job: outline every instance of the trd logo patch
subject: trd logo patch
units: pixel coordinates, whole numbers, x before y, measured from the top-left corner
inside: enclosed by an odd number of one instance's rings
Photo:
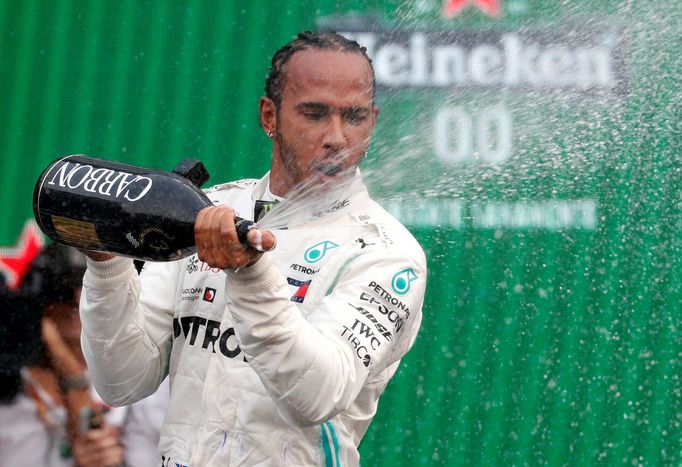
[[[215,298],[216,293],[216,289],[210,288],[211,287],[206,287],[203,296],[203,300],[209,302],[209,303],[213,303]]]
[[[287,280],[288,284],[299,288],[296,292],[291,298],[290,300],[297,303],[303,303],[309,287],[312,281],[313,280],[302,281],[288,277]]]

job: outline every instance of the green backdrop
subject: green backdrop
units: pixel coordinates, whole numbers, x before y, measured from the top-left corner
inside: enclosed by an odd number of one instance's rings
[[[31,211],[31,190],[43,166],[60,155],[79,153],[170,170],[183,157],[202,158],[216,181],[262,174],[269,166],[269,143],[257,124],[257,105],[271,53],[301,29],[332,28],[366,41],[377,71],[380,124],[364,170],[371,191],[414,232],[426,251],[431,270],[420,337],[382,399],[378,413],[361,446],[363,465],[679,465],[682,461],[681,397],[682,226],[681,45],[682,3],[678,0],[618,1],[559,0],[266,1],[0,1],[0,157],[2,214],[0,246],[14,246]]]

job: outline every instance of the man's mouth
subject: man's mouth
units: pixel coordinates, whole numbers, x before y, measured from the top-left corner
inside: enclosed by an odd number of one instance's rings
[[[330,163],[324,163],[317,169],[321,172],[328,177],[333,177],[340,173],[343,168],[340,164]]]

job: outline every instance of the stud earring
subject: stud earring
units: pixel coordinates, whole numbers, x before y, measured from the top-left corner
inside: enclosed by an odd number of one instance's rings
[[[269,129],[266,133],[269,138],[272,138],[273,136],[273,135],[272,131],[269,131]]]

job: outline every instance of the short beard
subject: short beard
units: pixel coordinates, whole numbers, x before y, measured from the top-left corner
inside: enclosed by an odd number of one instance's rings
[[[312,189],[319,184],[311,173],[314,167],[306,167],[308,174],[307,179],[297,163],[298,159],[297,152],[286,143],[281,130],[281,124],[278,124],[276,130],[276,136],[279,148],[279,156],[290,183],[289,191],[307,191]],[[326,167],[328,171],[324,170],[322,171],[331,176],[341,173],[339,180],[349,179],[355,172],[357,164],[352,167],[344,167],[343,160],[347,155],[347,151],[343,151],[327,157]],[[281,122],[279,107],[277,107],[276,114],[277,122]],[[323,164],[322,160],[311,162],[314,164]],[[322,166],[318,166],[317,169],[322,169]]]
[[[299,169],[297,162],[298,157],[296,153],[285,141],[282,134],[280,125],[279,124],[276,130],[279,148],[279,156],[284,168],[291,183],[291,188],[299,184],[303,181],[303,176]],[[278,121],[280,121],[278,116]]]

